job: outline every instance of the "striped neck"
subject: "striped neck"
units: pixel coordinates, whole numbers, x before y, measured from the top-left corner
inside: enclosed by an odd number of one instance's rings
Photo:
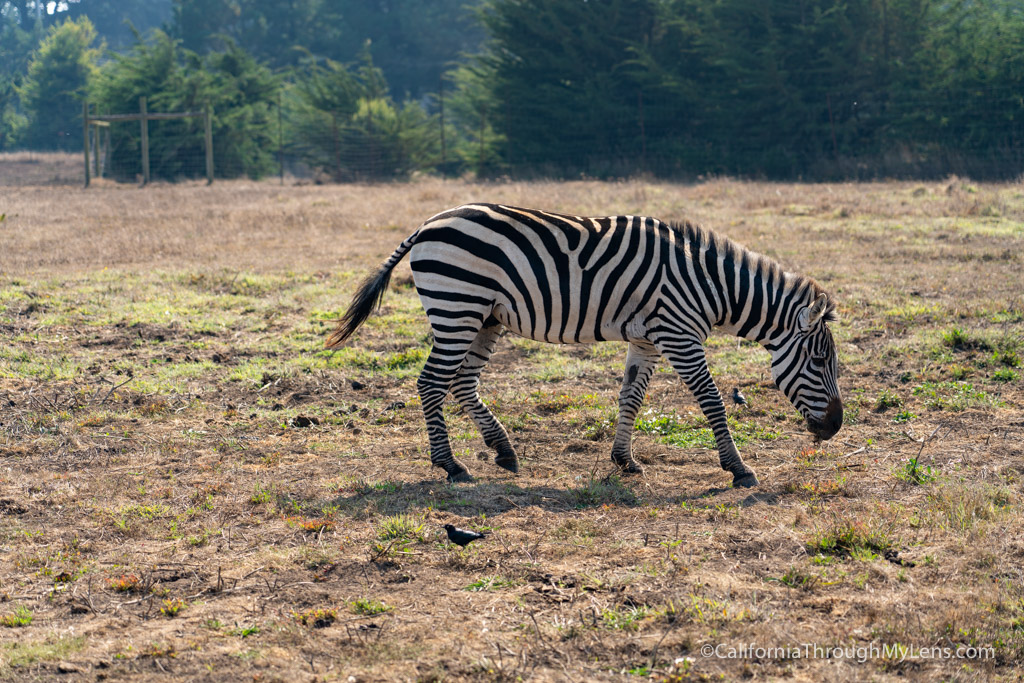
[[[811,303],[822,290],[814,280],[801,275],[785,272],[776,261],[745,248],[729,239],[691,223],[671,225],[683,246],[683,253],[697,271],[703,271],[709,285],[700,297],[706,310],[707,318],[715,327],[739,337],[756,341],[769,348],[796,328],[798,311]]]

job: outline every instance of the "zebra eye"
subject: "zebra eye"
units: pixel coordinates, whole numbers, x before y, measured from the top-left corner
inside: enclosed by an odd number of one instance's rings
[[[811,356],[810,361],[813,367],[821,369],[824,365],[826,357],[824,356]]]

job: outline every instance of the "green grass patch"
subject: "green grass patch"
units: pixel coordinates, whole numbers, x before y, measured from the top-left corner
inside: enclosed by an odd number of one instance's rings
[[[790,588],[805,590],[810,591],[819,584],[822,578],[821,574],[812,573],[791,565],[781,577],[770,577],[765,580],[769,582],[776,582]]]
[[[635,427],[638,432],[658,437],[660,443],[683,448],[699,447],[709,449],[716,449],[715,437],[705,418],[701,416],[688,420],[681,418],[673,413],[662,413],[649,407],[637,417]],[[756,441],[770,441],[783,437],[780,431],[758,425],[752,421],[740,421],[730,415],[727,420],[736,445],[741,446]]]
[[[946,314],[940,306],[936,305],[925,306],[927,305],[909,303],[905,305],[894,307],[887,310],[884,313],[886,317],[908,323],[919,322],[919,323],[940,321],[945,318]]]
[[[187,602],[179,598],[169,598],[163,600],[159,612],[170,619],[175,617],[189,606]]]
[[[983,390],[974,388],[973,384],[960,381],[946,381],[944,382],[926,382],[914,388],[912,393],[922,398],[926,406],[931,409],[959,412],[972,407],[986,407],[1002,405],[1001,401],[989,395]]]
[[[412,347],[398,352],[387,354],[376,353],[363,347],[347,346],[335,351],[320,351],[315,358],[327,368],[357,369],[366,374],[382,374],[398,378],[403,378],[414,374],[418,374],[429,353],[429,349],[425,346]],[[312,365],[309,369],[315,369],[316,365]]]
[[[467,585],[463,590],[472,592],[483,591],[495,591],[515,585],[515,581],[499,576],[491,576],[483,577]]]
[[[991,360],[994,365],[1006,366],[1008,368],[1017,368],[1021,367],[1021,358],[1016,348],[1001,348],[993,352]]]
[[[1000,368],[992,373],[992,380],[1000,382],[1015,382],[1019,377],[1019,373],[1011,368]]]
[[[0,644],[0,673],[6,674],[12,669],[19,669],[45,662],[58,661],[65,659],[70,655],[85,648],[86,640],[85,636],[72,637],[68,636],[51,637],[41,641],[27,641],[17,640]]]
[[[923,485],[936,481],[938,474],[929,466],[921,466],[916,457],[906,460],[902,467],[897,468],[896,473],[897,479],[915,485]]]
[[[334,623],[337,619],[337,610],[333,608],[314,608],[302,611],[292,611],[290,616],[298,623],[304,626],[309,626],[315,628],[324,628]]]
[[[612,475],[600,480],[592,478],[585,481],[581,481],[580,485],[568,489],[570,501],[578,508],[595,507],[606,505],[620,505],[633,506],[639,504],[639,500],[633,492],[625,487],[617,475]]]
[[[809,551],[813,554],[840,556],[865,561],[871,561],[894,546],[894,540],[891,536],[891,520],[888,525],[879,520],[870,520],[852,519],[842,515],[834,515],[832,519],[816,528],[812,538],[808,544]]]
[[[885,389],[880,392],[876,400],[875,411],[882,412],[891,408],[901,408],[904,404],[903,399],[893,390]]]
[[[680,610],[671,601],[663,614],[671,621],[682,617],[692,622],[708,626],[720,627],[732,623],[748,621],[753,617],[747,609],[734,607],[729,601],[716,599],[705,595],[690,594],[690,604],[685,606]]]
[[[989,341],[978,333],[968,331],[959,327],[955,327],[943,333],[941,338],[944,345],[956,351],[975,350],[991,350],[992,347]]]
[[[425,525],[421,518],[403,514],[384,517],[375,527],[376,540],[371,544],[371,551],[381,555],[390,555],[410,552],[410,546],[427,541],[424,530]]]
[[[64,354],[46,357],[34,354],[27,349],[10,346],[2,346],[0,350],[0,378],[20,379],[24,378],[49,381],[71,381],[82,378],[84,370],[79,361]]]
[[[929,491],[926,513],[937,526],[960,533],[966,533],[974,530],[980,523],[995,520],[1005,510],[1011,507],[1015,501],[1015,497],[1009,489],[981,484],[957,482],[948,482]]]
[[[990,321],[997,324],[1014,323],[1024,322],[1024,310],[1011,309],[994,312],[989,318]]]
[[[606,629],[634,631],[639,629],[643,621],[656,614],[651,608],[645,605],[626,606],[604,609],[601,614],[601,620]]]
[[[30,626],[34,618],[33,612],[26,607],[22,606],[18,606],[10,613],[0,616],[0,626],[8,628],[16,628],[25,627]]]
[[[900,424],[906,423],[913,419],[914,419],[918,416],[912,412],[908,410],[904,409],[895,414],[892,420],[893,423]]]
[[[356,614],[371,616],[391,612],[394,608],[379,600],[366,598],[359,598],[349,603],[350,610]]]

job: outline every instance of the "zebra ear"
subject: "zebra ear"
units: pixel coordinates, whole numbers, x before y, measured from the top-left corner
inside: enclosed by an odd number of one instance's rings
[[[808,323],[809,326],[813,326],[819,322],[823,317],[828,307],[828,296],[824,293],[820,293],[813,304],[811,305]]]
[[[801,310],[798,315],[798,324],[800,331],[805,332],[818,323],[824,316],[828,307],[828,298],[826,294],[821,293],[810,306]]]

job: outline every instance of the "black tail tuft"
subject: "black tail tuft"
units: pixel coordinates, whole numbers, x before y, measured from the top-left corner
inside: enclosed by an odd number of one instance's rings
[[[393,268],[396,262],[386,263],[375,273],[367,277],[361,284],[354,296],[349,308],[342,318],[338,321],[338,325],[325,342],[325,347],[329,349],[337,347],[352,335],[380,305],[389,284]]]

